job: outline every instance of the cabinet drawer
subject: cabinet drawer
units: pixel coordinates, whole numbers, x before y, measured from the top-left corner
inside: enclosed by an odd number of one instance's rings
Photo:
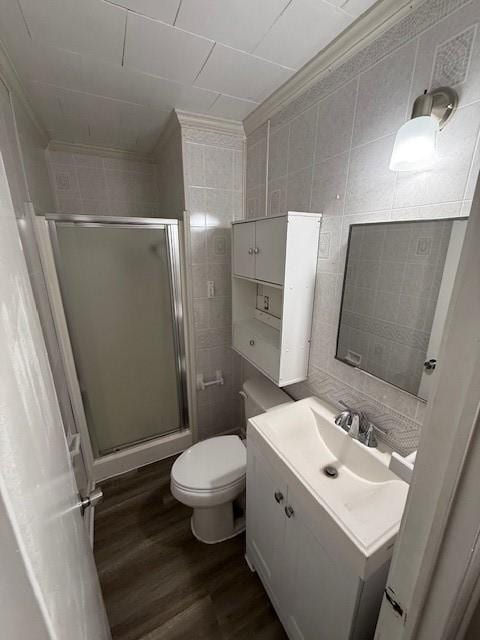
[[[254,364],[274,379],[278,380],[280,357],[280,353],[279,348],[264,338],[255,328],[250,326],[236,325],[233,330],[233,346]]]

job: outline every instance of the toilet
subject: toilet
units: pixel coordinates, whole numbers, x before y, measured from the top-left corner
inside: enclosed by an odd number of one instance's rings
[[[171,493],[179,501],[193,509],[191,524],[192,533],[201,542],[212,544],[226,540],[244,531],[245,527],[244,499],[246,480],[246,447],[244,442],[238,435],[223,435],[199,442],[182,453],[172,466],[171,475]],[[245,416],[245,430],[247,419],[292,401],[288,395],[265,378],[256,377],[245,381],[240,393],[244,400]]]

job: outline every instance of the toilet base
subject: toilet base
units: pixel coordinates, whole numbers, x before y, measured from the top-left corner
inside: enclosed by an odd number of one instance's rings
[[[241,533],[245,530],[245,517],[234,518],[233,513],[233,504],[231,502],[209,508],[195,508],[191,520],[191,529],[195,538],[201,542],[208,544],[215,544],[232,538]]]

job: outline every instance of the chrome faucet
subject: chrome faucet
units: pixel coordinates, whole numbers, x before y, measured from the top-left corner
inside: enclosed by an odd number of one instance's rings
[[[373,447],[377,447],[377,440],[375,434],[376,427],[370,422],[365,413],[352,409],[344,401],[339,402],[345,409],[335,416],[335,423],[347,432],[352,438],[357,440],[366,446]]]

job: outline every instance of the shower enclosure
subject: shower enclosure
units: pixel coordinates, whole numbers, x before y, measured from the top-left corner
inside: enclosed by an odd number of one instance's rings
[[[47,219],[63,307],[83,411],[95,460],[188,428],[188,420],[178,225],[177,220],[80,216],[48,215]]]

